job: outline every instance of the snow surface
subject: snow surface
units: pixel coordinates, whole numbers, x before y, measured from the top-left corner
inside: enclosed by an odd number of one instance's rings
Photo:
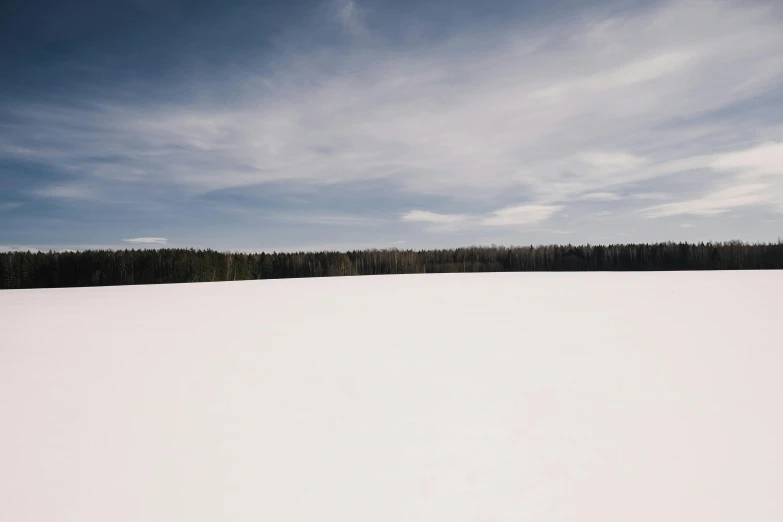
[[[650,273],[417,275],[0,292],[0,520],[11,522],[240,521],[298,522],[535,521],[783,521],[783,272]]]

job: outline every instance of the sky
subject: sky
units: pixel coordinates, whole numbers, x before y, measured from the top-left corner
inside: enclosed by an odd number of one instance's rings
[[[185,247],[248,251],[378,248],[445,248],[458,246],[677,241],[775,241],[783,235],[783,4],[776,1],[638,1],[382,0],[256,1],[158,0],[98,1],[1,0],[0,17],[0,250]]]

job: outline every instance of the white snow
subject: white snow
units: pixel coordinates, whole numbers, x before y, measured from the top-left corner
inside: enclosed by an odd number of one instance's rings
[[[650,521],[783,521],[783,272],[416,275],[0,292],[0,520],[11,522],[130,522],[267,521],[271,522]]]

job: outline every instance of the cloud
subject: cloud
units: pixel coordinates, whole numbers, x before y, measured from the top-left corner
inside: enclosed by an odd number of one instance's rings
[[[456,214],[441,214],[428,211],[416,210],[405,213],[402,217],[402,221],[427,223],[437,225],[448,225],[453,229],[455,225],[465,228],[479,226],[497,226],[524,225],[546,220],[563,207],[562,206],[548,205],[518,205],[501,209],[485,214],[478,215]]]
[[[381,220],[359,215],[289,215],[285,213],[278,213],[270,216],[270,219],[276,219],[289,222],[314,224],[323,225],[346,226],[370,226],[379,224]]]
[[[66,199],[92,199],[96,197],[96,190],[89,186],[70,184],[64,184],[60,185],[53,185],[34,190],[33,194],[39,197],[47,198]]]
[[[123,242],[137,244],[167,244],[167,238],[147,237],[141,237],[143,238],[122,239]]]
[[[361,34],[366,30],[362,20],[363,16],[362,11],[355,0],[334,0],[333,5],[333,10],[335,18],[343,27],[348,32],[355,35]]]
[[[756,147],[720,155],[712,162],[711,167],[716,170],[737,172],[746,176],[779,176],[783,177],[783,142],[767,142]]]
[[[562,206],[550,205],[520,205],[506,208],[495,211],[491,216],[483,219],[482,224],[487,225],[500,226],[511,225],[521,225],[543,221],[550,218],[556,212],[562,208]]]
[[[641,210],[649,217],[659,217],[683,214],[706,216],[713,216],[722,214],[729,210],[748,206],[771,205],[780,205],[783,200],[783,183],[779,182],[783,175],[783,142],[768,141],[760,145],[717,155],[704,163],[717,172],[729,172],[734,186],[713,191],[704,197],[654,206]]]
[[[693,52],[680,51],[661,54],[624,64],[614,69],[606,71],[599,75],[587,76],[568,82],[551,86],[533,93],[533,96],[552,102],[560,102],[567,94],[575,95],[574,91],[599,91],[630,86],[651,81],[684,68],[696,58]]]
[[[767,190],[769,186],[762,184],[752,184],[731,187],[713,192],[703,197],[685,201],[663,204],[641,210],[649,218],[655,218],[680,215],[715,216],[734,209],[767,203],[771,200]]]
[[[465,215],[453,214],[442,214],[426,211],[414,210],[406,213],[402,216],[402,220],[408,222],[419,222],[435,224],[451,224],[468,221],[469,217]]]
[[[625,152],[610,152],[594,151],[592,152],[584,153],[580,155],[580,159],[584,162],[602,171],[610,173],[632,169],[638,167],[644,163],[644,159]]]
[[[5,203],[0,203],[0,211],[5,211],[14,210],[23,206],[23,203],[19,202],[3,202]]]
[[[641,200],[667,200],[672,199],[672,195],[668,193],[654,192],[646,192],[642,193],[634,193],[629,195],[630,199]]]
[[[596,11],[530,27],[511,20],[488,27],[466,27],[450,38],[392,45],[379,37],[347,49],[326,46],[287,54],[269,64],[246,63],[233,79],[242,89],[232,90],[210,83],[188,82],[193,98],[150,100],[138,105],[116,100],[110,92],[87,103],[52,106],[45,102],[16,104],[0,133],[0,156],[42,163],[80,182],[80,186],[61,184],[36,191],[38,195],[75,199],[102,194],[117,181],[157,192],[191,196],[266,183],[346,184],[384,179],[419,201],[431,196],[459,203],[510,200],[518,193],[526,203],[484,215],[442,214],[417,209],[406,214],[402,221],[465,227],[531,223],[544,220],[576,201],[614,201],[615,195],[631,193],[626,202],[649,217],[693,212],[715,216],[725,209],[762,203],[761,193],[733,193],[724,187],[764,185],[771,205],[783,204],[782,178],[756,180],[740,176],[776,176],[783,126],[763,110],[743,118],[739,108],[779,92],[783,73],[780,13],[770,7],[728,1],[668,2],[607,18]],[[332,3],[335,19],[353,34],[363,31],[362,8],[352,0]],[[696,171],[687,190],[708,196],[677,202],[679,185],[665,186],[668,178]],[[202,103],[222,96],[230,102]],[[652,208],[647,200],[668,201]]]
[[[15,245],[17,246],[5,245],[0,245],[0,252],[26,252],[37,253],[41,251],[38,248],[29,246],[23,246]]]
[[[595,193],[590,193],[582,195],[577,199],[588,201],[616,201],[622,199],[618,194],[609,192],[597,192]]]

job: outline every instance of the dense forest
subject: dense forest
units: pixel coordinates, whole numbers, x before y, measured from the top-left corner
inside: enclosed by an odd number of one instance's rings
[[[421,273],[553,271],[636,271],[783,269],[783,243],[751,244],[733,241],[725,243],[674,243],[585,246],[560,245],[519,247],[477,247],[424,251],[390,249],[341,252],[247,254],[188,249],[104,250],[38,253],[24,252],[0,253],[0,289],[68,287],[171,283],[335,276]]]

